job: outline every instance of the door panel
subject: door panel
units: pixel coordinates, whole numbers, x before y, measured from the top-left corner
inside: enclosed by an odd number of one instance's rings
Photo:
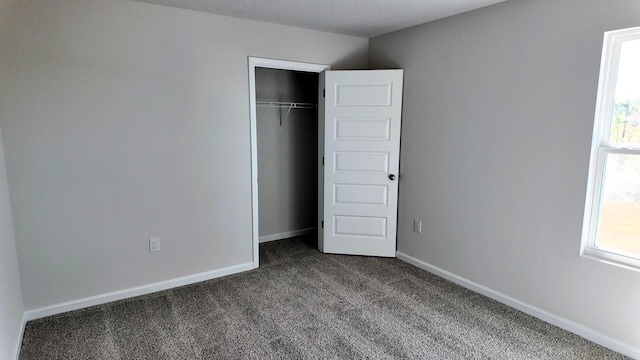
[[[389,152],[364,152],[342,151],[335,151],[334,154],[335,174],[346,173],[345,176],[355,176],[357,172],[368,172],[387,173],[389,170]]]
[[[382,238],[386,238],[387,219],[383,217],[348,216],[334,216],[334,234],[338,235],[355,236],[363,237]]]
[[[324,227],[320,247],[321,251],[331,253],[395,257],[396,245],[398,175],[403,75],[403,70],[368,70],[364,71],[329,71],[325,72],[324,137],[324,194],[323,211]]]
[[[369,185],[347,184],[334,184],[334,205],[341,205],[355,204],[362,205],[381,205],[386,206],[388,203],[388,186],[384,185]]]
[[[391,84],[387,83],[385,84],[336,84],[335,91],[335,107],[356,106],[387,106],[391,105]]]
[[[334,140],[339,141],[390,141],[390,132],[391,118],[335,118],[335,133]]]

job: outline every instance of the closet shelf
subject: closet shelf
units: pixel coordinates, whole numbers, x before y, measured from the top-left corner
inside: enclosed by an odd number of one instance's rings
[[[256,101],[256,106],[261,107],[285,108],[296,109],[316,109],[318,104],[313,103],[291,102],[267,101],[261,101]]]
[[[317,109],[317,103],[288,102],[272,101],[268,101],[256,100],[256,107],[263,107],[278,108],[283,109],[284,108],[288,109],[283,120],[282,114],[282,110],[280,112],[280,126],[282,126],[284,122],[288,117],[292,109]]]

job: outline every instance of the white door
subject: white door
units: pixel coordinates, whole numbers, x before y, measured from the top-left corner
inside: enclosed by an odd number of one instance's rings
[[[403,79],[403,70],[364,70],[360,71],[327,71],[325,75],[324,124],[324,154],[324,177],[322,214],[324,223],[321,233],[319,249],[327,253],[395,257],[396,242],[399,154]]]

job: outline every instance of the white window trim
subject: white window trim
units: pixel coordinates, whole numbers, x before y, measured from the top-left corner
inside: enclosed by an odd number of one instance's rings
[[[604,36],[599,83],[595,114],[591,152],[582,236],[580,255],[634,270],[640,271],[640,259],[611,252],[595,247],[596,241],[602,191],[602,183],[605,165],[606,153],[640,154],[640,149],[625,148],[612,146],[609,142],[611,125],[611,116],[613,110],[616,82],[620,57],[621,44],[626,41],[640,40],[640,27],[607,32]]]

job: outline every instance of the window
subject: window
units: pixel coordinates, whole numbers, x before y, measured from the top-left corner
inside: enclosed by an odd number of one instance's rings
[[[640,270],[640,27],[605,33],[595,118],[583,236],[582,254]]]

